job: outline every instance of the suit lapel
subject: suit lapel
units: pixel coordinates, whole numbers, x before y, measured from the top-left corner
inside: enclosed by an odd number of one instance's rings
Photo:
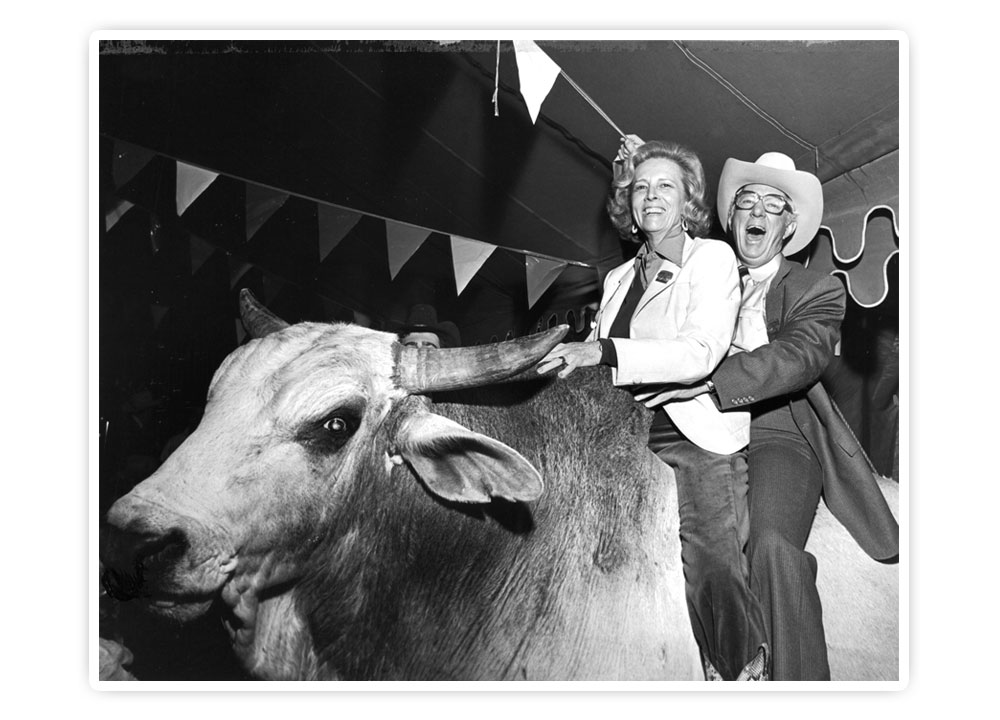
[[[616,278],[611,278],[609,283],[610,295],[608,300],[601,312],[598,328],[599,337],[607,337],[613,322],[619,311],[634,277],[635,271],[634,262],[620,267],[620,275]]]
[[[784,280],[791,268],[790,262],[782,256],[780,259],[779,268],[771,282],[765,301],[765,311],[767,328],[769,337],[773,337],[773,328],[779,328],[785,311],[784,295]]]
[[[665,260],[653,280],[645,290],[636,308],[635,315],[637,315],[657,297],[675,283],[683,265],[687,260],[693,250],[695,242],[685,233],[681,253],[681,264],[678,265],[669,260]]]
[[[645,290],[636,308],[635,314],[639,314],[646,307],[657,297],[667,289],[673,285],[680,271],[678,267],[669,261],[665,261],[654,279]]]

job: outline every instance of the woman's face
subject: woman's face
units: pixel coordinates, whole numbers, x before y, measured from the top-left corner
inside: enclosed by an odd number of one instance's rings
[[[680,166],[672,160],[661,158],[651,158],[637,165],[631,193],[631,205],[634,222],[647,237],[658,239],[676,234],[681,231],[682,212],[687,199],[683,183],[683,172]]]

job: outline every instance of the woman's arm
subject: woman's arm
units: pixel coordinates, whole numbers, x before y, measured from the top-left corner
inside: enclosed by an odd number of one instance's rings
[[[613,338],[617,359],[616,386],[650,383],[694,383],[710,375],[726,355],[733,339],[741,296],[737,262],[730,247],[720,241],[707,241],[688,258],[685,273],[690,285],[688,298],[681,319],[655,316],[647,310],[637,325],[638,334],[648,336],[637,338]]]

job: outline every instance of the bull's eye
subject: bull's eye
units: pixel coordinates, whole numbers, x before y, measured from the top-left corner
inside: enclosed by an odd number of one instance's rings
[[[324,416],[303,424],[296,435],[297,441],[317,452],[323,454],[334,452],[340,449],[353,435],[357,430],[360,424],[360,412],[356,412],[350,408],[341,407]]]
[[[332,434],[343,434],[348,432],[348,424],[342,417],[333,417],[326,420],[322,425],[323,429]]]

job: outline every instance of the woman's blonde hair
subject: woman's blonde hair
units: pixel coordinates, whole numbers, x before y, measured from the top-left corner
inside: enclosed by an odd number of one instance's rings
[[[701,161],[694,152],[679,144],[651,140],[638,147],[621,165],[621,170],[613,179],[606,205],[607,211],[612,223],[622,238],[639,240],[632,231],[633,223],[631,204],[631,196],[636,167],[647,160],[657,158],[667,159],[677,164],[682,172],[682,181],[687,198],[681,215],[685,222],[687,231],[692,237],[704,237],[710,232],[712,225],[712,215],[706,196],[706,181]]]

